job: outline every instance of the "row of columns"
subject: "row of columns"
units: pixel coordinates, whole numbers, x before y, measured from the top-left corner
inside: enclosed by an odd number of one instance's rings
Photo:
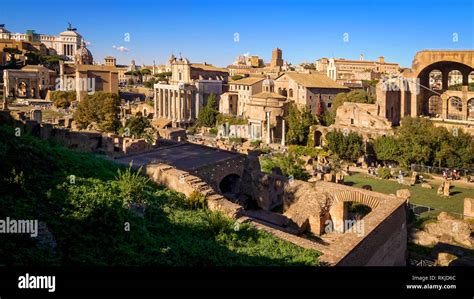
[[[63,47],[63,55],[70,56],[74,56],[75,54],[74,47],[76,46],[72,44],[64,44]]]
[[[176,89],[156,88],[155,91],[155,116],[159,118],[164,118],[169,119],[175,122],[191,121],[195,119],[199,110],[198,102],[194,100],[194,92],[191,90],[182,89],[174,90]]]

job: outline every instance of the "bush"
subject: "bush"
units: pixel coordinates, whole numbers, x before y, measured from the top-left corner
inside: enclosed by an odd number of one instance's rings
[[[204,219],[206,224],[207,231],[213,236],[215,237],[222,233],[224,233],[228,231],[232,228],[232,223],[229,218],[224,215],[223,213],[216,211],[206,211],[204,215]]]
[[[392,177],[390,169],[385,167],[383,167],[378,170],[378,176],[383,179],[390,179]]]
[[[128,137],[141,138],[145,137],[146,135],[146,129],[151,128],[151,124],[149,120],[145,117],[138,117],[134,116],[127,120],[125,127],[120,128],[119,132],[120,134],[124,134],[125,132],[130,133]]]
[[[146,192],[148,183],[149,183],[150,179],[146,177],[141,174],[142,168],[141,166],[135,173],[132,169],[131,163],[127,169],[122,171],[121,169],[117,170],[118,175],[116,178],[117,184],[119,189],[127,202],[127,203],[131,203],[146,204],[146,200],[147,196]]]
[[[108,132],[116,132],[120,125],[119,117],[120,107],[120,100],[117,94],[102,92],[96,92],[92,95],[87,95],[86,98],[79,102],[78,107],[74,115],[74,118],[80,128],[83,129],[89,125],[95,123],[100,130]]]
[[[309,175],[303,167],[303,161],[292,155],[277,154],[269,157],[260,157],[261,168],[262,172],[271,173],[273,168],[277,168],[281,169],[283,175],[289,177],[291,174],[295,179],[304,180],[309,180]]]
[[[192,127],[187,128],[187,134],[193,135],[197,133],[197,128],[196,126],[192,126]]]
[[[199,192],[197,191],[193,191],[190,196],[186,199],[186,201],[188,205],[191,209],[202,209],[206,207],[206,205],[207,201],[205,196]]]
[[[244,125],[248,124],[248,120],[247,119],[231,115],[229,115],[219,114],[217,117],[217,124],[220,125],[228,123],[230,125]]]
[[[261,143],[261,141],[259,140],[254,140],[250,142],[251,146],[255,147],[259,147]]]
[[[321,154],[325,155],[325,152],[321,149],[309,146],[291,145],[289,146],[288,147],[288,152],[296,156],[308,156],[316,158],[317,156]]]
[[[246,139],[239,137],[232,137],[228,139],[230,140],[229,141],[232,143],[238,144],[242,144],[244,143]]]
[[[214,127],[216,124],[217,117],[219,113],[216,108],[217,106],[215,93],[211,93],[208,98],[207,101],[206,106],[203,107],[199,112],[198,118],[197,122],[199,126],[210,127]]]
[[[235,75],[230,78],[235,81],[236,81],[241,79],[245,77],[241,75]]]
[[[50,92],[50,99],[55,107],[65,109],[69,107],[73,101],[76,101],[76,92],[72,91],[65,91],[57,90],[59,91],[54,91]]]
[[[337,154],[339,158],[348,161],[354,161],[364,154],[364,150],[362,137],[357,134],[353,132],[346,134],[340,131],[334,131],[326,134],[327,145],[326,147],[333,153]]]

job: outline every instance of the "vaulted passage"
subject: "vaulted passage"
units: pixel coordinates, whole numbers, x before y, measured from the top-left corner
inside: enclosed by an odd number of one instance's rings
[[[223,178],[219,184],[219,188],[222,194],[230,193],[235,194],[239,193],[240,181],[240,176],[236,174],[230,174]]]

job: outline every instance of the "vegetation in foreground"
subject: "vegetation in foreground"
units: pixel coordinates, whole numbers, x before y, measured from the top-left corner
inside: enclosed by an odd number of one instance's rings
[[[194,200],[190,201],[181,194],[159,187],[149,182],[147,178],[135,174],[129,169],[124,169],[111,162],[89,154],[75,152],[28,135],[15,137],[13,128],[0,126],[0,209],[0,219],[36,219],[47,224],[53,238],[39,237],[35,239],[23,234],[0,234],[0,265],[30,265],[114,266],[118,265],[135,266],[216,266],[317,265],[318,252],[304,249],[244,224],[239,225],[225,216],[205,209]],[[137,210],[146,205],[144,218]]]

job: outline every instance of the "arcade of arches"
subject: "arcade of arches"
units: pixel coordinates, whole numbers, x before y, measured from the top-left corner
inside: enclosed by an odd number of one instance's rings
[[[419,92],[416,96],[416,105],[414,105],[418,115],[426,115],[431,117],[462,121],[470,121],[474,120],[474,51],[423,51],[417,53],[413,66],[413,71],[419,85]]]

